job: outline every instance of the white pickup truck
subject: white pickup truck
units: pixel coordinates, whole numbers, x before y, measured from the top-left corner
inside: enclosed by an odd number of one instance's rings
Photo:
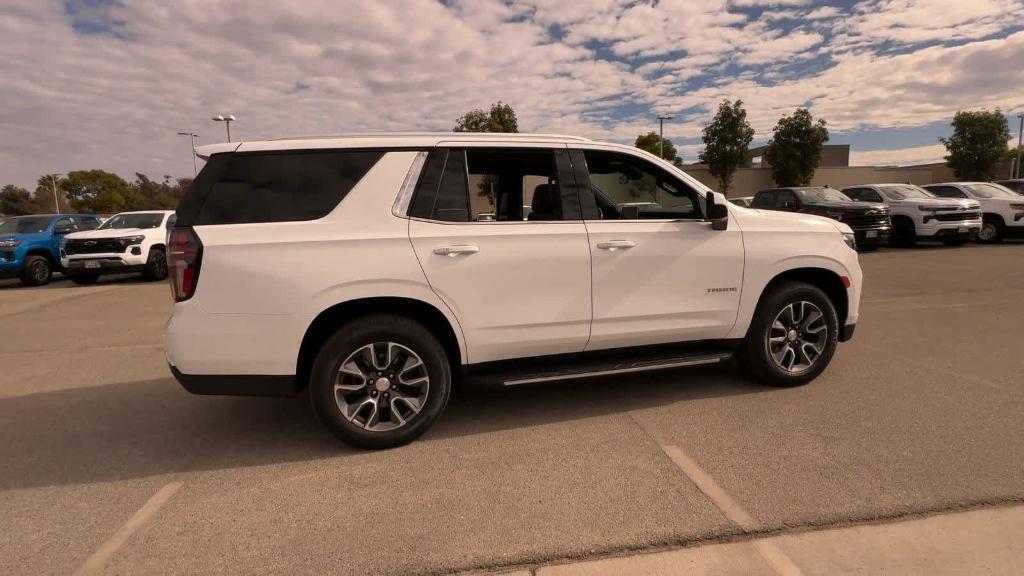
[[[100,275],[141,272],[143,277],[150,280],[161,280],[167,277],[166,237],[168,229],[174,224],[175,211],[139,211],[120,213],[110,218],[95,230],[73,233],[66,236],[61,244],[60,253],[61,263],[65,273],[77,284],[90,284],[96,282]]]
[[[1005,238],[1024,238],[1024,197],[999,184],[984,182],[952,182],[923,186],[926,190],[943,198],[965,198],[973,200],[980,204],[983,222],[981,228],[976,237],[978,241],[985,243],[1001,242]]]
[[[907,247],[912,246],[918,241],[928,241],[941,242],[952,246],[963,245],[982,229],[981,205],[977,201],[964,198],[939,198],[930,192],[912,184],[870,184],[843,188],[842,192],[853,199],[864,202],[883,203],[890,208],[892,230],[889,241],[890,245]]]

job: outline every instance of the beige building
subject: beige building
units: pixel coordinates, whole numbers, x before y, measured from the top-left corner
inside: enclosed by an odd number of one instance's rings
[[[952,170],[943,163],[898,167],[874,166],[849,166],[850,145],[824,145],[822,160],[811,181],[811,185],[838,188],[862,184],[885,183],[908,183],[920,185],[956,180]],[[770,167],[762,161],[765,146],[750,149],[751,156],[747,166],[739,169],[734,175],[728,197],[752,196],[759,190],[775,187]],[[683,170],[713,189],[718,190],[718,183],[705,164],[683,165]],[[1001,169],[1000,173],[1009,171]]]

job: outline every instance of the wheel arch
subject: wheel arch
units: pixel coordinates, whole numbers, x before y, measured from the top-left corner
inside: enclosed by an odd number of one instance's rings
[[[28,249],[25,253],[25,257],[26,261],[30,256],[41,256],[47,259],[51,266],[52,267],[59,267],[59,259],[56,258],[52,251],[44,247],[36,247]]]
[[[791,269],[778,273],[766,284],[759,297],[755,310],[760,306],[762,302],[774,287],[786,282],[803,282],[821,289],[835,306],[839,323],[840,341],[844,340],[846,335],[845,321],[849,311],[849,296],[846,285],[839,274],[830,269],[818,267],[801,267]]]
[[[1001,214],[994,212],[989,212],[983,211],[982,214],[983,221],[986,220],[993,220],[997,221],[997,222],[1005,227],[1006,223],[1005,218]]]
[[[320,312],[308,326],[301,340],[296,368],[296,382],[299,390],[308,386],[309,375],[318,350],[327,339],[341,326],[357,318],[375,314],[384,314],[404,316],[417,321],[437,336],[445,350],[453,370],[460,366],[463,358],[462,344],[458,336],[457,329],[441,310],[431,304],[424,301],[405,297],[382,296],[353,299],[336,304]]]

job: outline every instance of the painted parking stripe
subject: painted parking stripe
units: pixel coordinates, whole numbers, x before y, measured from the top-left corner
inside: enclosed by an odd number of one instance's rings
[[[630,416],[645,433],[652,438],[663,452],[723,514],[728,519],[746,530],[755,530],[759,528],[757,521],[741,506],[705,471],[677,446],[664,444],[659,441],[648,425],[631,412]],[[761,556],[782,576],[802,576],[803,573],[787,554],[773,542],[757,540],[751,543]]]
[[[79,569],[74,572],[74,576],[85,576],[100,573],[112,557],[134,533],[148,521],[183,485],[183,481],[175,481],[167,484],[159,490],[123,525],[87,559]]]

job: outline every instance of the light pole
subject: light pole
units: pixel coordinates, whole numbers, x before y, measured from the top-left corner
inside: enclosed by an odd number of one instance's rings
[[[231,115],[219,115],[212,117],[212,120],[218,122],[225,122],[227,131],[227,141],[231,143],[230,123],[236,120],[235,116]]]
[[[189,136],[191,140],[192,156],[193,163],[194,167],[194,176],[198,175],[197,174],[197,166],[195,150],[195,139],[199,135],[194,133],[188,132],[178,132],[177,134],[181,136]]]
[[[659,142],[660,148],[659,157],[664,160],[664,146],[663,127],[664,121],[668,120],[672,120],[674,116],[670,114],[660,114],[656,117],[659,121]]]
[[[1021,147],[1024,142],[1024,113],[1022,113],[1017,115],[1020,120],[1020,124],[1018,138],[1018,144],[1017,157],[1015,169],[1015,177],[1020,178],[1024,173],[1021,169]]]
[[[56,176],[64,176],[67,174],[60,173],[55,174],[50,174],[51,184],[53,192],[56,211],[57,215],[61,213],[59,208],[58,195],[55,179]]]

